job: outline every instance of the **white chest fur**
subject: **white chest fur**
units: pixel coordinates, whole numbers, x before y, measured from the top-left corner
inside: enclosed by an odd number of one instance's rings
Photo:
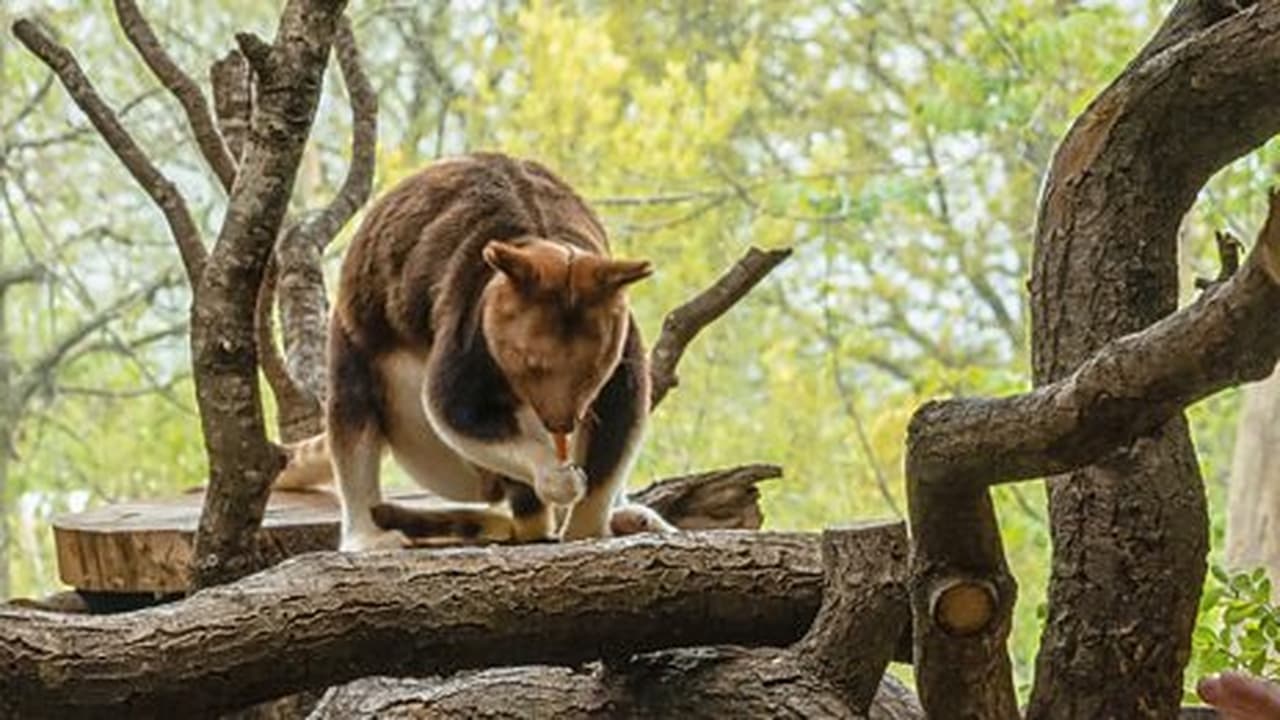
[[[424,391],[426,376],[426,360],[409,353],[397,352],[386,356],[378,362],[385,400],[386,439],[397,462],[418,484],[448,499],[460,501],[483,501],[486,487],[478,470],[437,434],[424,409]]]

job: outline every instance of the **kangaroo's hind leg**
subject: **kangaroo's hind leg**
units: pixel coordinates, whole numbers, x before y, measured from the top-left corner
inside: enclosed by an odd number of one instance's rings
[[[401,532],[384,530],[375,523],[371,509],[381,502],[379,467],[385,442],[379,418],[379,382],[369,355],[354,343],[336,320],[331,326],[329,351],[330,367],[326,419],[327,442],[342,506],[340,547],[344,552],[405,546],[408,542]]]

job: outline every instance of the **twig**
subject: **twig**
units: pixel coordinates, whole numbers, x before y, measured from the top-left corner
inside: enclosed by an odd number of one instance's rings
[[[1215,241],[1220,263],[1219,275],[1213,279],[1197,277],[1194,284],[1197,289],[1204,290],[1222,283],[1228,279],[1238,270],[1240,263],[1240,253],[1244,245],[1230,232],[1221,231],[1215,233]]]
[[[236,166],[214,122],[206,99],[191,77],[179,68],[160,43],[133,0],[115,0],[114,4],[121,27],[144,61],[159,80],[174,96],[182,106],[201,152],[217,176],[224,189],[229,190],[234,182],[236,174]]]
[[[13,24],[14,35],[56,74],[69,94],[137,182],[163,212],[179,251],[192,286],[196,286],[207,257],[200,234],[185,201],[173,183],[161,173],[120,123],[115,114],[103,100],[83,72],[72,54],[36,23],[26,19],[20,19]]]
[[[656,408],[669,391],[679,383],[676,368],[686,348],[702,329],[725,313],[763,279],[775,267],[791,255],[791,249],[762,250],[753,247],[713,284],[693,298],[669,313],[665,319],[661,333],[651,352],[651,409]]]
[[[352,122],[351,158],[347,174],[337,194],[313,221],[315,229],[308,232],[308,239],[319,243],[321,248],[327,245],[342,227],[367,200],[371,192],[376,158],[377,126],[377,97],[363,68],[358,47],[348,19],[344,16],[340,21],[333,45],[339,67],[350,98]]]
[[[841,350],[835,327],[835,317],[830,305],[830,293],[823,291],[823,310],[824,322],[823,335],[827,345],[831,363],[832,376],[843,408],[853,425],[858,444],[869,466],[882,498],[892,513],[897,516],[901,516],[902,512],[890,488],[888,478],[870,440],[857,405],[855,392],[845,381],[843,375],[843,365],[840,358]]]

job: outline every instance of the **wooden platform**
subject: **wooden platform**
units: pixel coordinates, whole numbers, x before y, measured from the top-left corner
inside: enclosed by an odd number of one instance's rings
[[[82,512],[55,516],[53,523],[60,579],[65,583],[81,591],[166,594],[186,591],[190,586],[188,569],[204,493],[197,491],[180,497],[115,504]],[[269,501],[259,539],[260,550],[275,560],[305,552],[337,548],[339,532],[339,511],[337,497],[323,490],[307,492],[274,492]],[[431,505],[441,501],[425,492],[405,492],[391,496],[396,502],[417,506]]]

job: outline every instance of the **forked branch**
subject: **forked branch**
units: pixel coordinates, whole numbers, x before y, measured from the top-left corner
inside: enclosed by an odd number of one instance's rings
[[[915,616],[917,674],[925,709],[960,708],[966,713],[1004,717],[1016,714],[1006,641],[1015,594],[1013,578],[1009,575],[987,487],[1070,471],[1154,431],[1188,405],[1223,388],[1269,375],[1280,356],[1280,251],[1280,192],[1271,192],[1268,217],[1247,262],[1227,280],[1211,288],[1189,306],[1142,331],[1113,340],[1066,378],[1020,395],[999,399],[961,398],[927,403],[915,413],[908,430],[906,466],[916,577],[913,605]]]

